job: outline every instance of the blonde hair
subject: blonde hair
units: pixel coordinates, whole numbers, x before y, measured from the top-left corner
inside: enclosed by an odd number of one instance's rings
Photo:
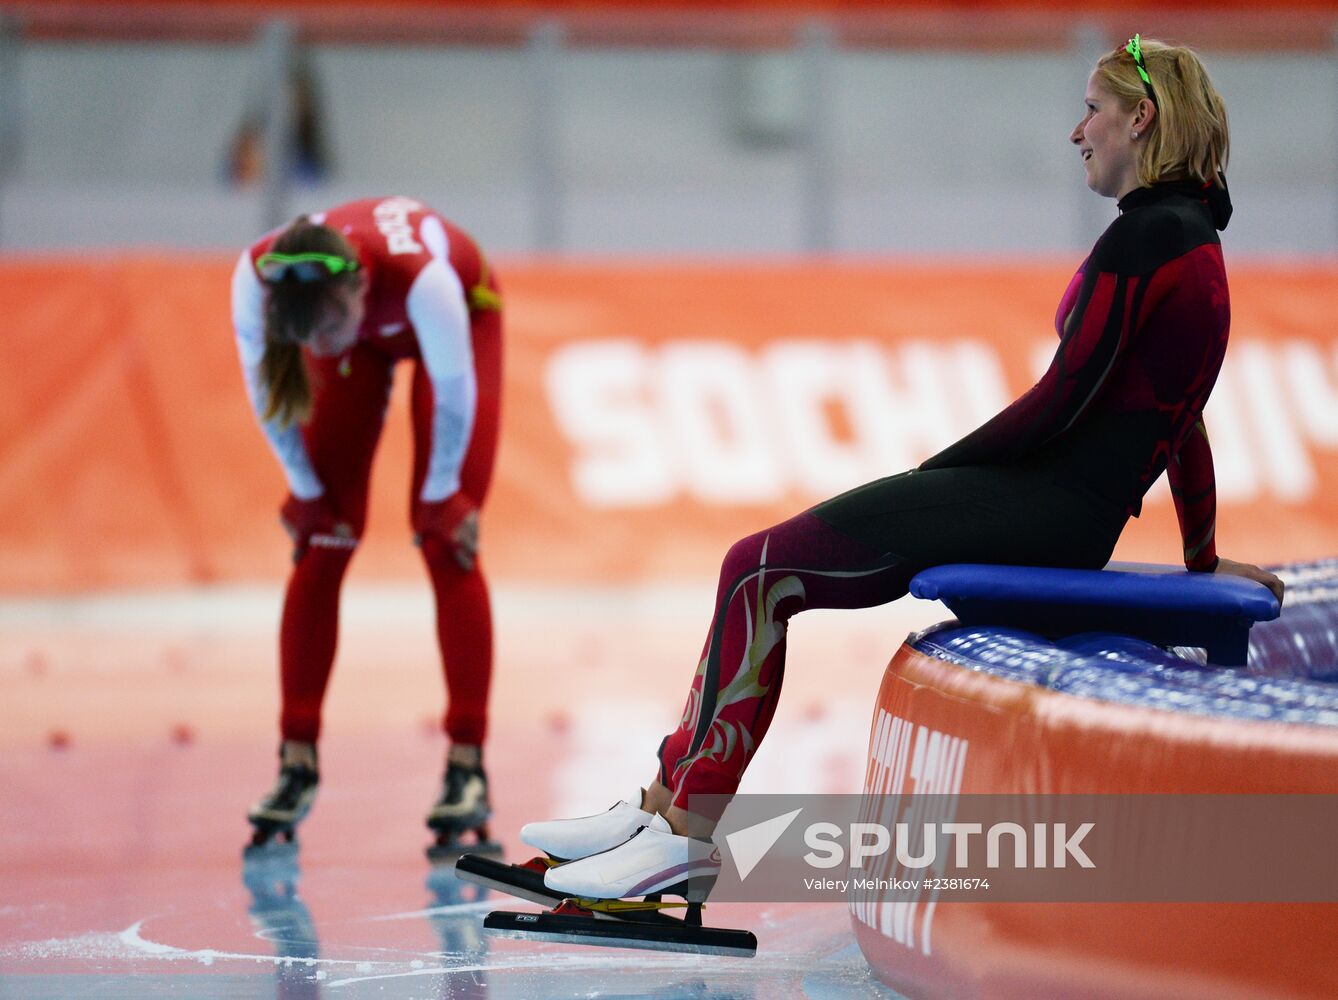
[[[260,364],[261,376],[267,392],[267,400],[263,420],[267,422],[277,418],[280,427],[286,428],[295,423],[306,423],[313,409],[313,392],[300,345],[293,342],[277,342],[267,338]]]
[[[1148,186],[1161,181],[1190,179],[1207,184],[1225,172],[1229,151],[1229,134],[1226,107],[1197,54],[1188,47],[1171,45],[1152,39],[1141,39],[1141,50],[1158,109],[1138,150],[1137,170],[1139,185]],[[1103,56],[1096,65],[1097,81],[1129,111],[1148,94],[1132,56],[1123,47]]]
[[[265,326],[265,346],[260,365],[261,376],[267,391],[267,402],[263,420],[277,419],[282,428],[307,421],[312,413],[313,391],[301,346],[320,316],[321,307],[331,290],[340,285],[356,284],[360,279],[358,271],[346,271],[323,282],[302,282],[290,277],[275,283],[266,283]],[[303,215],[277,237],[270,250],[275,253],[296,254],[308,252],[325,253],[356,261],[356,250],[337,230],[313,223]]]

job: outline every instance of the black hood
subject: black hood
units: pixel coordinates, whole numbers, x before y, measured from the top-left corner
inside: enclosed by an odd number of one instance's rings
[[[1181,180],[1162,182],[1149,187],[1137,188],[1118,201],[1118,208],[1121,213],[1156,202],[1167,196],[1178,195],[1188,197],[1203,202],[1208,206],[1215,229],[1219,231],[1226,229],[1232,213],[1232,205],[1224,174],[1219,173],[1215,181],[1206,183],[1190,180]]]

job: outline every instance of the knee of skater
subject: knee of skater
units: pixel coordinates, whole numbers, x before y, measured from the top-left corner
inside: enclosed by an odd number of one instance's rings
[[[760,565],[767,534],[765,532],[748,536],[735,542],[727,552],[722,562],[721,575],[722,579],[729,580]]]
[[[352,554],[360,544],[361,530],[342,522],[335,532],[311,534],[308,545],[310,551],[338,556],[342,555],[347,556]]]

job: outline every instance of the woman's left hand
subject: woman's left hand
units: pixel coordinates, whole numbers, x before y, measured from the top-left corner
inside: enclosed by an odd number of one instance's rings
[[[477,560],[478,540],[478,510],[474,503],[460,491],[442,501],[417,503],[413,517],[415,533],[415,543],[421,547],[425,536],[435,536],[450,546],[455,561],[464,572],[472,572]]]
[[[1281,606],[1283,601],[1285,586],[1282,580],[1274,574],[1254,565],[1235,561],[1220,557],[1215,573],[1240,576],[1263,584],[1274,594]]]

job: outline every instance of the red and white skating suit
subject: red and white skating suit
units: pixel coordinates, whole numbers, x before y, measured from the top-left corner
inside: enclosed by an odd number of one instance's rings
[[[372,459],[382,429],[396,362],[411,361],[414,456],[410,507],[447,500],[459,491],[477,509],[486,499],[497,443],[501,370],[501,312],[497,280],[469,236],[423,204],[402,196],[351,202],[312,216],[310,221],[337,229],[355,249],[367,284],[364,319],[354,346],[340,357],[320,359],[304,351],[314,394],[312,417],[305,425],[283,428],[275,421],[261,423],[295,497],[307,501],[321,496],[358,539],[364,530]],[[354,549],[309,546],[295,564],[286,592],[280,639],[283,739],[314,742],[319,736],[323,698],[335,654],[339,592]],[[481,745],[485,737],[492,651],[492,630],[488,589],[479,561],[467,572],[460,567],[447,540],[429,533],[421,546],[435,595],[438,633],[449,702],[443,726],[454,743]],[[254,262],[270,248],[279,231],[265,235],[242,254],[234,273],[232,291],[233,318],[247,389],[259,420],[268,394],[258,372],[264,348],[264,289]]]

